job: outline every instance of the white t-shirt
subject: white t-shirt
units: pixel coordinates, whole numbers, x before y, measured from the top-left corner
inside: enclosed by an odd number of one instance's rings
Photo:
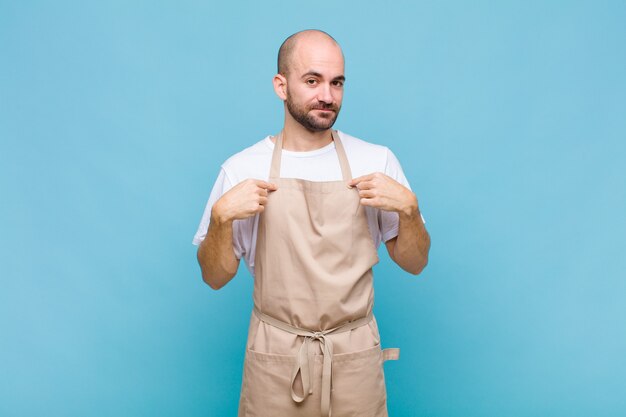
[[[198,246],[205,237],[209,225],[212,206],[223,194],[242,181],[250,178],[268,181],[271,162],[274,145],[269,136],[234,155],[224,162],[210,195],[199,226],[192,242]],[[339,136],[345,149],[353,178],[376,172],[384,173],[410,189],[409,184],[396,157],[387,147],[366,142],[338,131]],[[343,179],[334,141],[322,148],[306,152],[282,151],[280,176],[284,178],[298,178],[313,181],[333,181]],[[233,222],[233,248],[237,259],[243,257],[250,272],[254,275],[254,260],[259,214],[251,217]],[[379,246],[382,241],[388,241],[398,235],[398,214],[370,207],[365,207],[369,228],[375,247]]]

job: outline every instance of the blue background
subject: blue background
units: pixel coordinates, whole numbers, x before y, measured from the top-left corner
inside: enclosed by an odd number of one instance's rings
[[[381,249],[382,261],[376,268],[377,315],[385,345],[402,347],[402,360],[385,364],[391,416],[626,416],[626,255],[626,79],[626,4],[622,1],[411,2],[293,1],[238,2],[150,1],[64,2],[0,1],[0,416],[235,416],[253,283],[244,266],[231,283],[217,293],[202,282],[191,241],[221,163],[233,153],[281,129],[282,107],[271,86],[278,46],[292,32],[311,27],[329,31],[344,47],[347,79],[344,106],[336,127],[353,135],[389,146],[397,155],[420,202],[433,241],[429,266],[418,278],[400,271]]]

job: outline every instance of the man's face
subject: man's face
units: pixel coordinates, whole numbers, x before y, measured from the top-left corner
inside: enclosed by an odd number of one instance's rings
[[[340,111],[343,96],[344,76],[344,62],[342,53],[338,46],[327,39],[314,39],[302,39],[294,52],[287,79],[286,104],[289,112],[294,119],[307,129],[311,131],[322,131],[332,127]]]

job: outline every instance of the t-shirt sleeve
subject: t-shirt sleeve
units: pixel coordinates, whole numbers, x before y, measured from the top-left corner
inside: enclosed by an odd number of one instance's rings
[[[398,213],[389,211],[379,210],[378,218],[383,242],[390,240],[398,235],[399,219]],[[406,178],[399,161],[391,150],[387,149],[387,159],[384,173],[406,187],[411,189],[409,182]],[[422,222],[425,223],[424,217],[422,216]]]
[[[217,179],[214,184],[199,225],[195,235],[194,236],[192,242],[195,245],[199,245],[205,238],[210,223],[211,211],[214,204],[221,196],[233,187],[233,185],[229,179],[223,167],[222,167]],[[233,221],[233,250],[238,260],[242,257],[244,250],[238,221]]]

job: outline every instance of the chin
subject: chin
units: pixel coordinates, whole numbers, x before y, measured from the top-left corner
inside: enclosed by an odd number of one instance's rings
[[[315,125],[321,129],[327,129],[333,126],[336,120],[336,118],[335,114],[331,115],[333,116],[329,115],[329,117],[314,117]]]
[[[318,131],[324,131],[331,128],[334,124],[334,121],[333,123],[319,124],[315,125],[315,130]]]

